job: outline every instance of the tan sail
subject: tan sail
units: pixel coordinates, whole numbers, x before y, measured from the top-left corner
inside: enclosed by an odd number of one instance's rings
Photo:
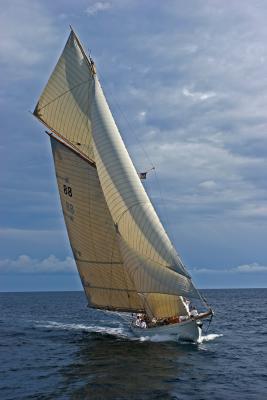
[[[172,295],[197,297],[198,295],[190,279],[181,274],[176,272],[171,269],[163,267],[162,265],[142,256],[132,249],[129,246],[123,238],[119,234],[118,240],[124,265],[130,278],[134,284],[137,291],[144,294],[155,293]]]
[[[179,315],[187,316],[188,312],[180,296],[174,295],[169,295],[158,293],[151,293],[143,295],[143,303],[147,313],[150,314],[158,319],[171,317],[174,316],[181,316]]]
[[[85,291],[91,306],[110,310],[133,311],[143,310],[159,318],[177,315],[185,315],[187,312],[181,296],[199,297],[199,293],[192,283],[191,279],[162,225],[146,193],[124,144],[109,108],[96,74],[95,66],[87,57],[75,33],[72,30],[67,43],[33,113],[56,134],[64,143],[60,143],[57,138],[51,138],[55,166],[62,207],[72,249]]]
[[[190,279],[168,268],[166,268],[137,254],[134,250],[130,249],[126,242],[125,242],[119,234],[118,240],[124,265],[129,276],[140,296],[143,306],[148,314],[157,318],[167,317],[177,315],[187,315],[188,312],[182,299],[181,296],[199,297]]]
[[[89,100],[88,96],[93,74],[90,63],[87,58],[75,33],[71,31],[64,49],[42,93],[34,111],[34,115],[41,121],[60,136],[67,142],[90,159],[94,161],[92,142],[91,127],[89,117]]]
[[[51,142],[60,198],[66,225],[71,245],[81,279],[86,293],[91,306],[113,310],[135,311],[143,308],[135,288],[124,269],[116,238],[116,231],[102,192],[95,166],[90,164],[66,146],[51,137]]]

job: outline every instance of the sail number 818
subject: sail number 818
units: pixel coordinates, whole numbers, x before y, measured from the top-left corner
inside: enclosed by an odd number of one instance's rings
[[[72,197],[72,190],[70,186],[63,185],[64,194],[70,196],[68,197]]]

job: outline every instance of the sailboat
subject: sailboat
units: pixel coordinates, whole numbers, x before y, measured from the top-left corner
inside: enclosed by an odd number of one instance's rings
[[[198,320],[211,316],[212,312],[193,283],[190,276],[161,223],[126,148],[115,122],[102,89],[93,59],[88,55],[77,35],[72,28],[62,53],[34,109],[33,115],[48,128],[51,144],[60,199],[70,243],[82,284],[90,307],[100,309],[141,315],[146,321],[145,328],[136,325],[134,316],[131,328],[135,336],[149,336],[169,333],[179,339],[197,342],[201,336],[201,325]],[[200,299],[208,311],[191,318],[185,299]]]

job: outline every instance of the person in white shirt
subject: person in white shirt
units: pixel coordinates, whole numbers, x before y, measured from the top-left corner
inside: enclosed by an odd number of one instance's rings
[[[196,307],[193,306],[190,312],[190,317],[194,317],[198,316],[198,312],[196,308]]]
[[[182,300],[186,309],[186,310],[189,314],[190,304],[190,300],[186,299],[188,298],[182,297]]]
[[[179,315],[179,322],[183,322],[187,320],[187,319],[190,317],[186,316],[181,315],[180,317]]]
[[[147,325],[145,321],[143,320],[141,323],[140,327],[144,329],[145,328],[147,328]]]

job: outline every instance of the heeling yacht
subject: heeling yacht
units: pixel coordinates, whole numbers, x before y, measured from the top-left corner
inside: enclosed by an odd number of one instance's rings
[[[33,113],[49,130],[56,175],[63,213],[72,251],[88,302],[89,307],[128,313],[141,313],[146,319],[146,328],[131,325],[134,335],[141,336],[148,335],[169,333],[185,340],[199,341],[201,334],[199,319],[207,318],[213,313],[193,283],[189,274],[171,242],[145,190],[139,175],[128,153],[104,95],[93,60],[86,52],[75,32],[71,27],[71,31],[61,55],[41,95]],[[184,298],[190,299],[200,299],[208,311],[191,318]]]

